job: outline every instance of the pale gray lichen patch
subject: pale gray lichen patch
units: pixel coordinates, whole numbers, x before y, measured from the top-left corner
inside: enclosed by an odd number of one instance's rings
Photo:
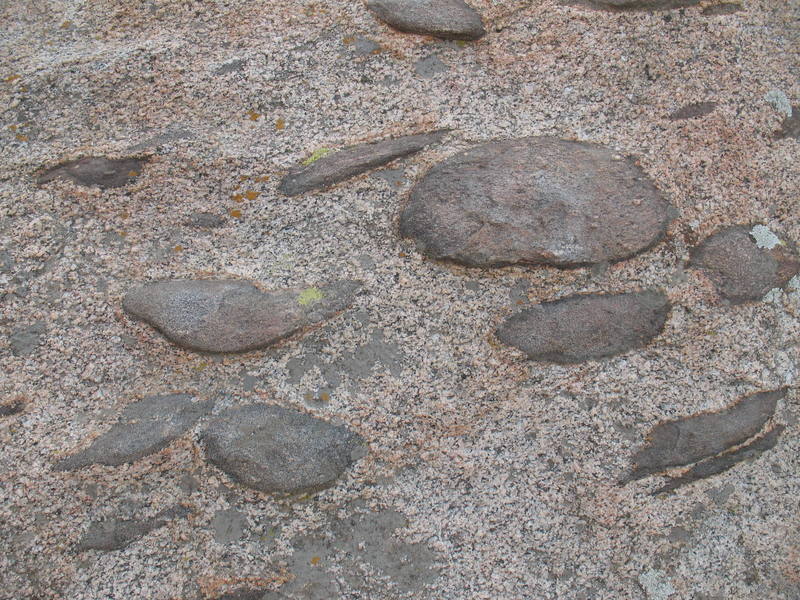
[[[793,112],[791,104],[785,93],[777,89],[773,89],[765,94],[764,99],[770,104],[779,112],[783,113],[787,117],[791,117]]]
[[[654,600],[668,600],[672,595],[678,593],[672,585],[663,572],[653,569],[651,569],[639,575],[638,580],[646,592],[649,599]]]
[[[759,224],[753,227],[750,232],[751,236],[755,239],[757,247],[763,249],[771,249],[778,245],[784,245],[780,238],[773,233],[768,227]]]

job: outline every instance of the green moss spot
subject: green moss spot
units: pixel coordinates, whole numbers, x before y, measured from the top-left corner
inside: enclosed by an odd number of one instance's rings
[[[323,147],[316,150],[308,158],[301,162],[302,166],[307,166],[311,164],[330,153],[332,149]]]
[[[315,302],[322,300],[324,296],[322,292],[316,287],[311,287],[301,292],[298,297],[298,303],[304,306],[309,305]]]

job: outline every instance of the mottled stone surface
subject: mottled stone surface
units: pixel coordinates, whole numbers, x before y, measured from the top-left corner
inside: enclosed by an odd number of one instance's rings
[[[213,404],[209,401],[195,402],[190,394],[171,394],[151,396],[126,406],[119,420],[109,431],[99,437],[86,449],[59,461],[54,468],[58,470],[71,470],[94,464],[99,464],[116,466],[134,461],[165,448],[172,441],[184,433],[202,417],[210,412]]]
[[[633,480],[676,466],[687,465],[715,455],[743,442],[755,435],[774,414],[777,401],[785,395],[786,389],[752,394],[743,398],[731,406],[719,412],[705,413],[659,424],[649,432],[645,446],[636,453],[632,460],[634,466],[629,479]]]
[[[685,473],[668,481],[665,485],[653,492],[655,494],[670,492],[684,485],[722,473],[742,462],[756,458],[766,451],[775,447],[781,434],[785,430],[785,426],[778,425],[763,435],[758,437],[751,442],[739,448],[699,462],[693,466]]]
[[[434,36],[439,38],[465,40],[477,40],[486,33],[480,15],[462,0],[368,0],[367,5],[379,18],[400,31]]]
[[[111,159],[103,157],[89,157],[63,163],[47,170],[38,177],[37,182],[43,184],[58,178],[66,179],[83,186],[97,186],[101,188],[112,188],[124,186],[132,181],[141,173],[143,161],[134,158],[116,159]]]
[[[429,257],[477,267],[492,267],[518,263],[552,265],[562,267],[621,260],[649,248],[663,238],[673,211],[653,184],[635,163],[602,146],[547,137],[533,137],[484,144],[455,155],[431,169],[413,189],[410,200],[400,216],[400,234],[412,238],[421,252]]]
[[[177,280],[149,284],[132,291],[124,297],[123,306],[128,313],[152,325],[174,343],[188,349],[211,352],[242,352],[264,347],[290,336],[308,326],[321,322],[349,306],[360,287],[359,282],[341,281],[318,287],[263,291],[250,282],[234,280]]]
[[[707,115],[714,111],[717,105],[717,102],[699,102],[687,104],[668,115],[671,120],[682,120],[702,117]]]
[[[736,226],[723,229],[710,236],[692,251],[690,265],[704,270],[710,278],[721,296],[735,303],[760,300],[770,289],[784,287],[792,277],[800,273],[800,257],[793,242],[781,235],[770,232],[765,226]],[[765,235],[765,239],[760,242],[756,235]]]
[[[88,550],[112,551],[121,549],[154,530],[162,527],[172,520],[186,517],[189,513],[189,509],[183,506],[176,506],[161,512],[151,519],[139,520],[130,520],[112,519],[91,523],[88,529],[76,546],[76,552],[82,552]]]
[[[283,194],[293,196],[315,189],[324,188],[390,162],[396,159],[418,152],[427,146],[441,140],[446,131],[442,130],[426,134],[406,136],[364,144],[349,147],[315,160],[309,165],[290,172],[281,181],[279,189]]]
[[[613,356],[645,345],[662,330],[670,308],[668,298],[656,290],[631,293],[608,295],[578,295],[551,302],[546,302],[523,310],[509,317],[496,332],[499,341],[524,351],[532,360],[560,363],[573,363]]]
[[[293,493],[315,491],[331,486],[336,480],[364,451],[362,438],[345,428],[297,411],[273,405],[250,405],[226,410],[212,421],[201,436],[208,460],[241,484],[267,493]]]

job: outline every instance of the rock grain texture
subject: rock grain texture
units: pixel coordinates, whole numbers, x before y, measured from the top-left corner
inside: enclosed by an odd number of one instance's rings
[[[333,425],[325,421],[294,410],[272,405],[250,405],[226,410],[213,420],[201,436],[208,460],[241,484],[267,493],[295,493],[315,491],[331,486],[336,480],[364,451],[362,439],[343,426]]]
[[[662,330],[670,308],[669,301],[663,293],[652,291],[610,295],[593,294],[572,296],[556,301],[543,303],[523,310],[509,317],[496,332],[497,338],[502,342],[522,350],[533,360],[567,364],[599,359],[616,355],[644,346]]]
[[[786,389],[757,393],[745,397],[726,409],[713,413],[705,413],[659,424],[648,433],[646,445],[634,455],[631,481],[672,467],[687,465],[720,453],[747,440],[758,433],[775,412],[777,401],[785,396]]]
[[[135,179],[141,172],[143,161],[134,158],[118,159],[110,159],[103,157],[89,157],[67,162],[47,170],[38,177],[37,182],[43,184],[58,178],[67,179],[79,185],[90,187],[95,186],[102,188],[114,188],[126,185]]]
[[[410,200],[400,216],[401,236],[413,239],[422,253],[432,258],[475,267],[493,267],[521,263],[567,267],[622,260],[649,248],[663,238],[673,210],[645,174],[632,160],[621,157],[603,146],[548,137],[533,137],[484,144],[455,155],[431,169],[413,189]]]
[[[462,0],[368,0],[367,7],[381,19],[394,28],[404,32],[428,35],[446,39],[465,40],[477,40],[486,34],[480,15]]]
[[[203,416],[210,412],[213,404],[209,401],[194,402],[193,396],[186,394],[171,394],[147,397],[128,406],[124,409],[120,419],[110,430],[98,438],[87,448],[58,462],[55,467],[58,470],[74,470],[93,464],[100,464],[114,466],[132,462],[159,451],[188,430]]]
[[[431,144],[438,142],[447,131],[438,131],[426,134],[407,136],[349,147],[318,159],[306,167],[291,172],[282,179],[279,188],[281,193],[291,196],[298,195],[314,189],[324,188],[390,162],[396,159],[416,153]]]
[[[704,270],[712,280],[721,296],[735,303],[761,300],[770,289],[784,287],[791,278],[800,273],[800,258],[793,243],[782,236],[778,236],[761,224],[754,227],[738,226],[726,228],[710,236],[692,251],[690,265]]]
[[[290,336],[308,326],[321,322],[349,306],[360,286],[356,281],[341,281],[319,287],[288,289],[264,292],[250,282],[234,280],[177,280],[149,284],[132,291],[124,298],[123,307],[129,314],[150,324],[179,346],[193,350],[211,352],[242,352],[262,348]]]

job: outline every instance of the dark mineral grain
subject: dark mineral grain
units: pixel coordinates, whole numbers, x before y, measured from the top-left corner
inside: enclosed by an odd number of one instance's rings
[[[432,168],[414,188],[409,202],[400,215],[400,234],[415,241],[418,249],[428,257],[475,267],[493,267],[519,263],[568,267],[622,260],[649,248],[663,238],[674,211],[646,175],[634,162],[598,145],[546,137],[534,137],[483,144],[453,156]]]
[[[628,480],[633,480],[677,466],[687,465],[718,454],[747,440],[758,433],[775,412],[777,401],[785,395],[785,389],[756,393],[743,398],[731,406],[718,412],[704,413],[658,424],[649,432],[645,446],[633,456],[633,469]]]
[[[462,0],[368,0],[367,7],[390,26],[403,32],[429,35],[445,39],[468,40],[476,40],[486,34],[480,15]]]
[[[613,356],[645,345],[662,331],[670,306],[666,295],[655,291],[638,292],[612,295],[578,295],[551,302],[546,302],[523,310],[511,316],[501,325],[496,334],[500,341],[523,351],[533,360],[567,364]]]
[[[112,188],[124,186],[130,182],[141,173],[143,161],[135,158],[113,159],[102,157],[88,157],[67,162],[47,170],[39,176],[37,182],[41,184],[46,183],[58,178],[66,179],[83,186],[97,186],[101,188]]]
[[[407,136],[353,146],[341,150],[318,159],[309,165],[295,170],[286,175],[280,183],[279,192],[290,196],[298,195],[313,189],[324,188],[390,162],[396,159],[416,153],[429,145],[440,141],[446,131],[438,131],[426,134]]]
[[[316,491],[331,486],[342,473],[365,452],[363,440],[343,426],[338,426],[298,411],[272,405],[249,405],[226,410],[215,418],[201,436],[208,460],[241,484],[267,493],[295,493]]]
[[[690,265],[704,270],[715,285],[721,296],[735,303],[760,300],[770,289],[784,287],[792,277],[800,273],[800,257],[797,253],[794,244],[785,238],[775,237],[776,241],[771,248],[759,246],[750,226],[734,226],[722,230],[709,237],[692,251]]]
[[[193,350],[211,352],[242,352],[265,347],[332,316],[350,305],[360,287],[356,281],[341,281],[315,288],[263,291],[251,283],[237,280],[177,280],[149,284],[132,291],[124,297],[123,306],[128,313],[150,324],[179,346]]]
[[[55,467],[58,470],[74,470],[93,464],[99,464],[115,466],[136,461],[141,458],[159,451],[184,433],[202,417],[210,412],[213,404],[209,401],[195,402],[192,396],[187,394],[169,394],[148,397],[128,405],[124,410],[118,422],[107,432],[99,437],[87,448],[58,462]]]

